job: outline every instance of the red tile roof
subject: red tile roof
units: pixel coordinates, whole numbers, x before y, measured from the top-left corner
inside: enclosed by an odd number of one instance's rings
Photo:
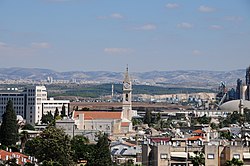
[[[121,122],[121,127],[128,127],[130,123],[131,122]]]
[[[121,112],[104,111],[103,111],[75,111],[74,114],[74,118],[78,118],[79,116],[79,114],[84,114],[84,119],[86,120],[101,119],[121,119],[121,114],[122,116]]]
[[[4,150],[0,150],[0,160],[1,160],[5,161],[10,159],[15,158],[18,160],[18,164],[23,165],[27,162],[30,162],[31,161],[27,158],[29,157],[21,153],[17,152],[9,152]],[[26,161],[26,162],[24,162],[24,158]]]
[[[203,130],[199,129],[197,130],[195,130],[191,133],[196,133],[200,134],[205,133]]]
[[[202,139],[204,138],[200,136],[191,136],[193,137],[189,137],[188,140],[192,141]]]
[[[162,141],[165,142],[169,142],[170,140],[170,138],[168,137],[152,137],[151,140],[152,142],[159,143]]]

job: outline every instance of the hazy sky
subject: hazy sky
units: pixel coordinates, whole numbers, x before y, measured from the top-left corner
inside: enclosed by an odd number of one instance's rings
[[[53,69],[57,71],[70,71],[74,70],[87,71],[99,70],[112,71],[124,71],[128,63],[133,72],[157,70],[188,70],[192,69],[213,70],[231,70],[245,68],[250,65],[250,0],[181,0],[177,1],[161,0],[42,0],[0,0],[0,67],[32,67]]]

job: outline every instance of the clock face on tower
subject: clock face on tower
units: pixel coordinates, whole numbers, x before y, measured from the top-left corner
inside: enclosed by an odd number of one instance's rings
[[[129,89],[130,88],[130,84],[127,82],[124,83],[124,88]]]

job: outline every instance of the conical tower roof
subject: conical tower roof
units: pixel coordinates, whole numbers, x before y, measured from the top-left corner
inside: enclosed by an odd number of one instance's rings
[[[130,82],[130,79],[128,70],[128,66],[127,65],[126,71],[124,75],[124,82]]]

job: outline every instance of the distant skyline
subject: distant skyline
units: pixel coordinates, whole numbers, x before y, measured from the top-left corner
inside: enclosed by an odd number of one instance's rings
[[[107,0],[0,0],[0,68],[7,67],[44,68],[60,71],[124,71],[128,63],[131,72],[140,72],[156,70],[160,71],[177,70],[207,70],[226,71],[238,69],[244,69],[250,65],[250,0],[186,0],[162,0],[152,1],[138,0],[134,1],[130,0],[125,1]]]

